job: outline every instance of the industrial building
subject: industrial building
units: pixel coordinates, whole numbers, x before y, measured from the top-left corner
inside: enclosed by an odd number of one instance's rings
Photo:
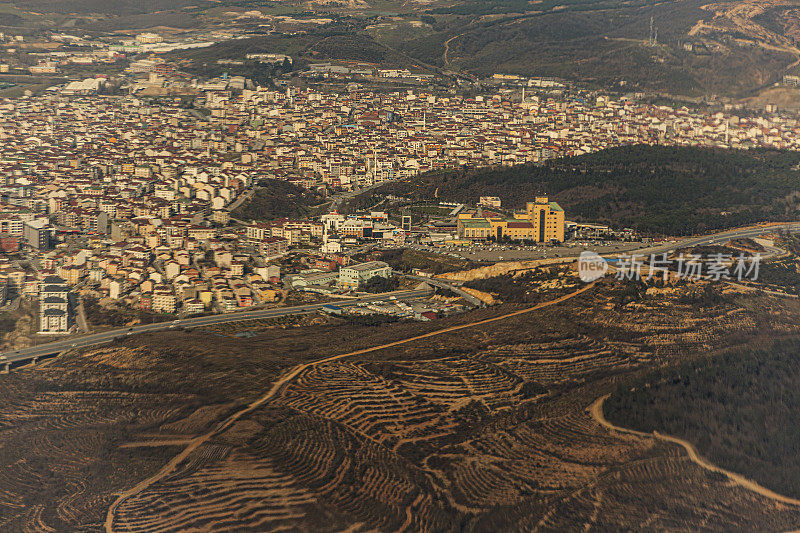
[[[339,284],[342,289],[357,289],[372,278],[378,276],[386,278],[390,278],[392,269],[387,263],[380,261],[372,261],[340,268],[339,273]]]

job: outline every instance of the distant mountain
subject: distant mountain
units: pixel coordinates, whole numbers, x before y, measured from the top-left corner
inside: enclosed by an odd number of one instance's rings
[[[12,3],[22,9],[34,11],[40,13],[62,13],[87,14],[91,13],[122,16],[127,15],[148,14],[181,9],[188,6],[211,5],[207,0],[57,0],[53,1],[45,0],[18,0]]]
[[[468,0],[456,6],[430,10],[436,21],[433,33],[405,41],[400,47],[414,56],[450,69],[483,75],[499,72],[524,75],[557,76],[604,86],[615,85],[626,90],[640,89],[690,95],[720,95],[743,96],[777,81],[800,60],[797,40],[800,33],[800,14],[790,6],[761,1],[709,4],[701,0],[669,1],[656,4],[623,2],[615,0],[530,3],[523,12],[518,1],[479,2]]]
[[[497,73],[560,77],[600,88],[699,97],[718,96],[751,97],[773,86],[786,74],[800,73],[800,11],[791,5],[764,0],[711,4],[703,0],[630,1],[618,0],[457,0],[340,0],[299,1],[235,0],[108,0],[19,0],[14,4],[25,12],[75,14],[77,26],[95,30],[138,29],[156,26],[186,27],[229,25],[233,15],[248,10],[266,15],[327,16],[334,20],[329,25],[286,37],[299,43],[293,50],[310,59],[341,59],[438,69],[476,79]],[[304,44],[319,33],[320,41],[311,49]],[[331,32],[342,32],[347,38],[329,39]],[[261,28],[255,24],[249,30]]]

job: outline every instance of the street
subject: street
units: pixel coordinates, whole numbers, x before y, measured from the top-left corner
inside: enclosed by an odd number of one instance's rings
[[[94,334],[75,337],[0,354],[0,369],[8,369],[11,365],[35,361],[42,357],[56,354],[69,349],[100,345],[109,342],[118,337],[150,332],[160,331],[182,327],[188,328],[309,313],[318,311],[326,305],[336,305],[342,307],[350,307],[362,302],[384,300],[393,295],[398,299],[414,298],[428,294],[427,290],[406,290],[322,303],[274,309],[255,310],[193,318],[179,319],[173,321],[142,325]],[[635,250],[639,255],[659,254],[683,248],[712,244],[721,244],[732,239],[756,237],[763,234],[783,230],[793,232],[800,232],[800,223],[789,223],[729,230],[715,234],[685,239]],[[451,286],[442,284],[430,279],[413,277],[413,279],[453,290]],[[619,250],[609,251],[603,255],[609,256],[620,254]],[[574,248],[579,251],[583,248]]]
[[[335,305],[341,307],[350,307],[362,302],[371,302],[385,300],[391,296],[400,299],[414,298],[430,294],[430,290],[406,290],[358,297],[350,299],[282,308],[241,312],[175,320],[170,322],[163,322],[118,329],[95,334],[73,337],[27,348],[7,352],[0,354],[0,369],[8,370],[9,365],[27,362],[34,362],[39,358],[56,354],[69,349],[90,347],[110,342],[118,337],[174,329],[180,327],[189,328],[236,322],[310,313],[318,311],[327,305]]]

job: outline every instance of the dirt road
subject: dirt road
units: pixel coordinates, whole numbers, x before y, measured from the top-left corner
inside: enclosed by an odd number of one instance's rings
[[[683,446],[691,461],[706,470],[724,475],[734,484],[774,501],[786,504],[800,506],[800,500],[778,494],[738,474],[726,470],[710,463],[700,455],[691,443],[685,440],[655,432],[651,434],[616,426],[607,421],[604,416],[602,407],[604,402],[611,395],[607,394],[597,399],[588,409],[593,419],[611,431],[639,436],[645,438],[654,438]]]
[[[169,475],[202,444],[231,427],[240,418],[268,402],[275,397],[296,377],[309,368],[325,363],[357,355],[368,353],[459,330],[475,327],[528,313],[566,301],[585,292],[593,287],[595,283],[590,283],[574,292],[550,301],[538,304],[532,307],[495,317],[470,323],[453,326],[416,336],[369,348],[336,355],[294,367],[276,381],[267,393],[219,423],[214,429],[189,441],[188,446],[172,459],[154,475],[142,481],[133,487],[121,493],[109,508],[105,522],[105,532],[110,533],[114,532],[114,521],[117,510],[124,501],[140,493]]]

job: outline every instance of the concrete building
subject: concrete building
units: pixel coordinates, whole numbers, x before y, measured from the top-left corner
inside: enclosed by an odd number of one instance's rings
[[[286,253],[289,247],[289,242],[286,238],[280,237],[268,237],[259,243],[259,250],[261,254],[268,258],[279,256]]]
[[[32,247],[37,250],[48,250],[52,248],[53,234],[54,236],[53,228],[43,221],[29,221],[24,224],[23,229],[23,237],[28,243]]]
[[[157,313],[174,313],[176,309],[176,297],[170,290],[157,290],[153,292],[152,305],[152,310]]]
[[[63,334],[68,332],[69,328],[69,307],[68,300],[69,290],[63,279],[56,276],[48,276],[41,284],[39,293],[40,315],[40,323],[39,334]]]
[[[526,208],[527,218],[533,225],[537,242],[549,242],[553,241],[564,242],[565,217],[563,209],[556,202],[549,202],[548,197],[536,197],[534,202],[528,202]]]
[[[457,230],[460,238],[475,240],[527,240],[541,243],[558,242],[563,242],[565,234],[565,221],[563,209],[556,202],[550,202],[547,197],[537,197],[534,202],[527,202],[525,213],[517,213],[513,219],[499,218],[481,218],[468,214],[458,215]]]
[[[19,251],[20,245],[19,241],[19,237],[6,233],[0,233],[0,251],[9,253],[13,253]]]
[[[190,299],[183,302],[183,311],[189,315],[196,314],[204,312],[205,308],[204,303],[200,299],[194,298],[195,299]]]
[[[490,207],[501,208],[501,201],[499,197],[487,196],[482,196],[479,200],[479,204],[483,206]]]
[[[357,289],[364,283],[377,275],[388,279],[391,275],[391,268],[387,263],[380,261],[371,261],[341,268],[339,272],[339,284],[342,289]]]
[[[163,38],[158,34],[150,32],[147,32],[139,34],[135,37],[136,42],[142,44],[150,44],[159,43],[163,42]]]

